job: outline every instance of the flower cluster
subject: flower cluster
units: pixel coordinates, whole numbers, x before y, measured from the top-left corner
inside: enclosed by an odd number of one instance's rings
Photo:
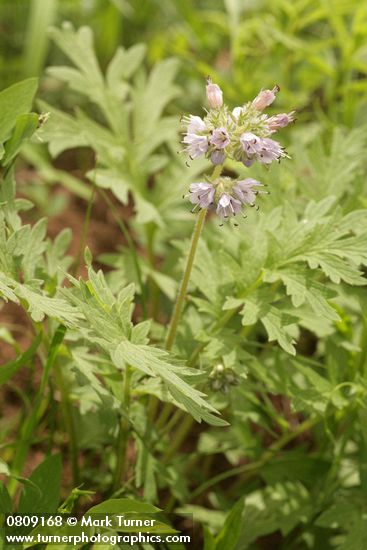
[[[227,158],[238,161],[249,167],[256,161],[264,165],[268,165],[274,161],[288,156],[284,148],[275,140],[270,137],[276,132],[294,120],[294,112],[278,114],[270,117],[263,113],[264,109],[273,103],[279,90],[277,86],[270,90],[262,90],[253,101],[231,110],[223,103],[223,94],[218,85],[213,83],[209,78],[206,90],[210,109],[204,118],[192,115],[183,118],[185,129],[183,140],[185,151],[192,160],[204,155],[216,166],[221,166]],[[230,178],[219,177],[213,180],[191,184],[188,196],[192,204],[197,205],[201,208],[214,208],[219,216],[223,219],[229,218],[239,213],[244,205],[254,206],[256,196],[262,183],[250,178],[238,181]]]

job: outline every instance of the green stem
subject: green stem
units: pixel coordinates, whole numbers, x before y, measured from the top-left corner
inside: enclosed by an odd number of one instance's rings
[[[108,196],[108,194],[102,189],[98,187],[98,191],[104,200],[110,208],[113,216],[120,229],[126,240],[132,259],[136,273],[137,278],[140,291],[140,295],[141,303],[144,319],[146,319],[148,315],[147,313],[146,298],[145,288],[143,283],[141,271],[138,258],[136,251],[135,245],[124,222],[121,219],[117,210],[115,206]]]
[[[64,338],[66,331],[66,326],[59,325],[52,339],[47,359],[44,367],[40,384],[34,403],[33,409],[23,425],[20,436],[20,442],[13,461],[11,470],[13,475],[17,476],[21,475],[28,452],[31,445],[32,437],[37,427],[38,422],[43,400],[51,369],[54,363],[60,347]],[[17,479],[11,478],[9,485],[9,492],[13,495],[17,485]]]
[[[185,269],[177,297],[170,324],[165,346],[167,350],[171,350],[175,341],[176,335],[186,296],[187,289],[194,261],[199,239],[204,225],[207,209],[202,209],[197,217],[191,240],[189,253]]]
[[[187,289],[193,265],[198,244],[205,220],[207,212],[207,209],[202,209],[197,217],[191,239],[189,254],[187,260],[185,269],[178,293],[174,309],[172,315],[169,329],[166,341],[166,349],[171,350],[173,346],[175,339],[186,296]],[[218,164],[211,175],[211,179],[214,180],[220,176],[223,166]]]
[[[159,288],[150,273],[147,280],[148,285],[149,305],[149,317],[156,320],[159,306]],[[151,222],[146,224],[147,254],[147,258],[150,265],[153,271],[155,268],[154,243],[154,239],[157,226]]]
[[[181,445],[186,436],[188,432],[191,428],[193,424],[193,418],[189,415],[184,413],[185,415],[182,422],[173,439],[172,438],[172,442],[164,456],[163,462],[167,463],[169,462]]]
[[[129,415],[131,398],[130,385],[132,370],[130,366],[126,365],[124,381],[124,416],[121,417],[120,422],[117,444],[117,460],[115,473],[113,487],[114,492],[120,489],[126,471],[127,461],[127,452],[130,429]]]
[[[66,385],[62,370],[59,365],[55,364],[55,372],[56,380],[61,396],[61,405],[64,417],[65,427],[69,437],[69,451],[73,477],[73,483],[75,487],[79,484],[79,476],[78,453],[78,446],[73,413],[72,404],[69,398],[68,389]]]

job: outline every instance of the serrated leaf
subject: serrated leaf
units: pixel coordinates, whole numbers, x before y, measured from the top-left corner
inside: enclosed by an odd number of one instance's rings
[[[270,307],[269,311],[261,319],[262,322],[268,334],[269,341],[277,341],[282,348],[288,353],[295,355],[296,351],[294,345],[295,342],[293,337],[288,328],[293,319],[286,315],[276,308]]]
[[[110,355],[117,367],[122,368],[127,364],[142,371],[145,374],[152,376],[158,376],[164,381],[172,395],[184,408],[189,413],[199,422],[203,419],[210,424],[221,426],[226,425],[225,421],[215,416],[217,410],[203,399],[203,393],[192,387],[179,376],[180,368],[170,362],[170,356],[168,352],[149,346],[139,345],[135,345],[127,341],[122,341]]]
[[[287,291],[287,295],[291,296],[292,302],[296,308],[307,302],[311,307],[316,315],[324,317],[329,320],[334,321],[341,320],[335,309],[330,306],[327,299],[336,295],[326,286],[315,281],[313,274],[304,271],[296,270],[272,271],[266,274],[264,280],[268,282],[274,282],[280,279],[285,284]]]
[[[137,44],[126,50],[121,47],[117,48],[116,52],[108,66],[106,74],[106,80],[111,90],[115,90],[120,84],[122,80],[126,80],[130,78],[141,64],[146,53],[146,44]]]

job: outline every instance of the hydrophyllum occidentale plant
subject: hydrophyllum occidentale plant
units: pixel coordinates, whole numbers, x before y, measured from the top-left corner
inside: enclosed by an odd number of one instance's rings
[[[168,334],[166,345],[169,350],[173,345],[183,305],[197,246],[207,211],[214,210],[222,221],[231,219],[243,210],[245,206],[255,206],[256,195],[262,192],[262,183],[252,178],[238,179],[221,175],[226,159],[231,159],[239,162],[248,167],[257,162],[267,166],[273,162],[289,157],[284,148],[271,136],[294,120],[294,112],[277,114],[270,117],[263,111],[273,103],[279,90],[277,85],[271,90],[261,90],[255,99],[231,110],[223,101],[223,93],[219,86],[207,78],[206,94],[209,108],[203,118],[193,115],[183,117],[184,131],[183,144],[184,150],[192,160],[204,155],[214,164],[214,170],[211,176],[205,176],[205,181],[192,183],[186,196],[195,207],[200,209],[192,236],[190,249],[184,274],[179,291]]]

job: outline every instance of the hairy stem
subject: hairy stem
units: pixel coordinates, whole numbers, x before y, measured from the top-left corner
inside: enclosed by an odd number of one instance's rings
[[[166,349],[171,350],[175,341],[177,331],[183,308],[187,290],[194,261],[196,252],[200,237],[204,224],[207,212],[207,209],[202,209],[197,217],[191,239],[190,247],[185,269],[178,293],[174,309],[172,315],[169,329],[166,341]],[[221,164],[215,167],[211,177],[213,180],[219,177],[223,168]]]
[[[183,308],[187,290],[194,261],[197,248],[202,230],[205,220],[207,209],[202,209],[197,217],[197,218],[191,240],[189,253],[185,269],[178,293],[170,324],[165,346],[167,350],[171,350],[175,340],[177,331]]]

